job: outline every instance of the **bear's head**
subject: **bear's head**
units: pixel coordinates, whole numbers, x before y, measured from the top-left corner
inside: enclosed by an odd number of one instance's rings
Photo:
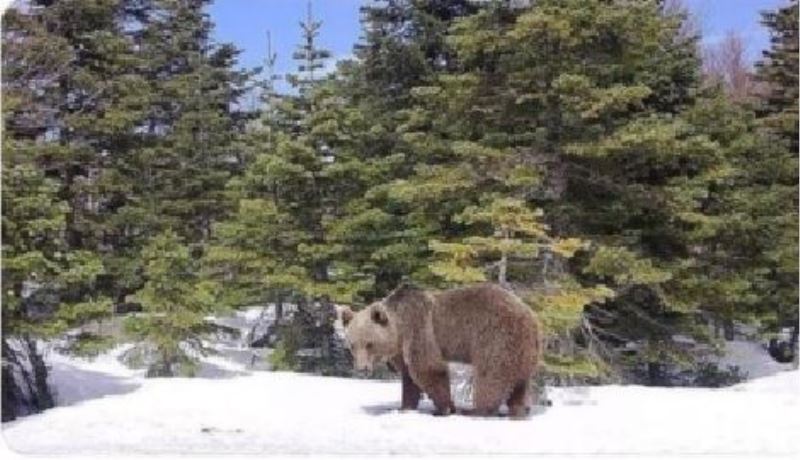
[[[342,309],[341,316],[345,331],[346,340],[354,360],[355,369],[359,371],[372,371],[376,364],[387,361],[397,355],[400,349],[400,340],[396,324],[391,318],[382,302],[376,302],[355,313],[347,307]]]

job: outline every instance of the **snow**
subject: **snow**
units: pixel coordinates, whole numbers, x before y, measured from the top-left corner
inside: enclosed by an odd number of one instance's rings
[[[144,379],[141,370],[128,370],[115,359],[126,349],[120,347],[90,362],[51,353],[52,379],[58,390],[59,407],[3,425],[3,434],[8,446],[17,452],[41,454],[230,453],[292,454],[297,453],[560,453],[635,453],[642,454],[701,453],[784,454],[798,453],[798,418],[800,371],[786,371],[723,389],[610,386],[547,389],[553,405],[524,421],[460,416],[434,417],[429,400],[423,401],[421,411],[399,412],[400,383],[336,378],[277,372],[257,372],[222,356],[206,357],[199,378]]]

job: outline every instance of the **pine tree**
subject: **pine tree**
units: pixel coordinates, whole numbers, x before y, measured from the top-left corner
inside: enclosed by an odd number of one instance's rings
[[[104,260],[115,240],[108,218],[127,191],[113,163],[125,155],[135,143],[133,131],[142,118],[142,106],[147,98],[134,71],[138,62],[134,57],[120,23],[126,16],[122,3],[103,0],[91,6],[77,1],[43,2],[27,12],[28,24],[35,23],[47,29],[56,49],[70,57],[50,80],[41,79],[43,86],[37,98],[47,114],[39,122],[41,131],[36,136],[45,141],[45,148],[39,149],[39,163],[52,178],[57,175],[60,186],[59,193],[69,205],[65,233],[66,242],[72,249],[87,251]],[[108,273],[103,273],[98,293],[116,299],[117,293],[105,283]],[[24,81],[24,76],[14,76]]]
[[[655,2],[625,3],[576,0],[572,2],[543,1],[522,7],[494,4],[455,22],[447,39],[456,72],[440,74],[409,91],[414,104],[402,113],[398,150],[406,153],[414,166],[412,175],[376,188],[409,217],[399,227],[423,235],[423,240],[460,241],[460,255],[476,249],[462,244],[472,231],[455,218],[466,208],[491,202],[492,197],[522,199],[541,208],[554,237],[576,237],[590,241],[590,249],[571,263],[563,284],[582,291],[599,282],[615,289],[615,298],[589,306],[588,318],[607,313],[613,324],[583,321],[583,312],[571,318],[594,342],[605,325],[603,340],[613,338],[644,343],[643,362],[687,358],[671,340],[679,331],[704,339],[703,331],[692,325],[699,304],[688,305],[674,300],[681,292],[681,266],[695,262],[683,226],[697,225],[690,193],[709,188],[721,173],[716,165],[724,152],[679,115],[696,103],[699,85],[695,38],[682,34],[683,16],[665,11]],[[609,297],[603,292],[587,292],[579,298],[587,303]],[[417,265],[417,276],[425,279],[428,262]],[[687,176],[694,177],[692,188],[681,187]],[[417,261],[429,260],[430,253],[419,251]],[[560,299],[567,304],[576,299],[566,295]]]
[[[141,258],[144,268],[144,276],[147,280],[142,288],[133,297],[143,305],[143,314],[126,319],[126,330],[135,337],[152,345],[156,353],[156,358],[147,371],[148,377],[170,377],[178,374],[193,375],[196,368],[194,354],[203,352],[203,346],[197,336],[208,329],[204,317],[213,312],[219,286],[215,283],[201,279],[197,265],[198,261],[192,256],[189,249],[174,231],[166,231],[152,238],[142,252]]]
[[[781,117],[796,118],[797,102],[790,97],[780,106],[781,94],[796,92],[796,79],[771,78],[767,75],[790,75],[796,66],[797,47],[789,59],[772,60],[768,57],[781,52],[792,54],[792,45],[778,38],[773,43],[773,50],[764,53],[769,59],[759,64],[759,77],[770,89],[754,112],[748,104],[733,104],[719,94],[688,112],[688,122],[718,145],[720,153],[715,165],[715,174],[688,179],[672,192],[684,191],[684,196],[695,196],[695,209],[683,211],[682,218],[691,224],[682,235],[694,254],[695,264],[680,269],[681,273],[694,275],[675,278],[685,290],[682,301],[697,305],[726,327],[726,335],[730,337],[734,320],[759,325],[763,331],[773,331],[778,327],[796,325],[797,271],[797,190],[796,126],[787,123],[788,131],[781,131]],[[785,36],[797,36],[796,23],[787,21]],[[786,74],[772,67],[788,66]],[[792,7],[782,11],[791,17]],[[789,85],[778,92],[780,85]]]
[[[141,57],[147,60],[146,80],[154,95],[147,114],[146,125],[148,142],[137,151],[132,166],[137,167],[138,192],[143,197],[130,211],[144,213],[157,221],[145,223],[144,235],[151,235],[165,228],[175,228],[192,243],[208,241],[212,222],[226,214],[231,206],[223,193],[225,184],[239,164],[232,147],[239,124],[232,107],[244,90],[243,85],[248,74],[233,69],[238,51],[230,45],[217,45],[210,40],[211,23],[204,9],[209,2],[205,0],[160,0],[153,3],[153,10],[143,28],[139,42]]]
[[[410,89],[420,85],[437,73],[457,66],[446,42],[447,28],[458,18],[472,14],[480,8],[477,4],[468,0],[445,1],[433,0],[416,1],[408,0],[389,0],[384,2],[374,2],[361,7],[362,36],[360,41],[355,47],[356,55],[359,59],[358,75],[352,83],[357,85],[360,96],[368,100],[369,104],[384,111],[404,109],[410,101]]]
[[[188,0],[150,0],[124,5],[132,16],[125,30],[132,56],[128,58],[134,70],[130,71],[142,96],[136,118],[123,131],[131,140],[114,143],[107,153],[110,175],[102,183],[111,196],[101,211],[105,249],[104,262],[109,274],[109,283],[116,302],[122,303],[145,283],[140,257],[142,249],[153,236],[167,229],[175,229],[193,249],[195,255],[201,254],[210,237],[212,223],[230,212],[232,205],[225,193],[225,184],[231,175],[239,173],[243,159],[237,153],[234,140],[244,121],[233,109],[249,73],[233,69],[238,51],[230,45],[213,43],[210,38],[212,24],[204,10],[208,2]]]
[[[97,284],[105,269],[94,245],[79,237],[84,227],[81,220],[89,211],[80,179],[95,165],[95,148],[80,131],[81,109],[103,103],[106,94],[89,93],[87,88],[97,83],[93,74],[74,75],[90,56],[102,63],[105,56],[97,52],[97,47],[115,42],[101,33],[92,33],[92,23],[109,24],[115,12],[113,5],[101,2],[93,9],[62,2],[54,4],[35,3],[24,9],[11,9],[3,16],[3,207],[3,261],[2,268],[3,298],[3,416],[5,421],[21,414],[44,409],[54,404],[47,385],[47,371],[37,346],[37,339],[47,338],[108,315],[112,304]],[[99,73],[108,70],[99,63],[95,69]],[[113,97],[114,88],[105,88]]]
[[[311,3],[310,0],[307,5],[307,18],[299,23],[302,33],[302,42],[292,56],[298,63],[298,73],[289,76],[289,81],[298,91],[301,96],[308,96],[308,92],[314,87],[319,80],[320,76],[317,72],[324,68],[325,61],[331,57],[331,53],[327,50],[318,47],[317,41],[322,22],[314,19]]]
[[[483,270],[478,270],[472,267],[476,258],[484,258],[493,255],[497,260],[491,264],[491,271],[497,273],[496,283],[505,284],[509,282],[508,271],[513,259],[534,259],[539,257],[541,250],[569,258],[584,244],[578,239],[557,240],[549,236],[546,227],[540,220],[542,210],[530,211],[521,200],[509,198],[498,198],[483,206],[469,206],[454,221],[472,226],[485,225],[490,233],[486,236],[469,236],[456,243],[446,243],[435,240],[431,240],[431,248],[435,253],[448,255],[448,260],[433,264],[431,268],[432,272],[448,281],[463,282],[483,281],[487,279]]]
[[[798,4],[796,0],[792,0],[789,5],[774,12],[763,13],[763,24],[771,30],[771,48],[764,52],[764,59],[757,64],[757,76],[766,86],[766,93],[757,112],[760,132],[763,136],[759,158],[741,167],[749,173],[750,185],[758,195],[751,208],[761,219],[759,228],[762,232],[759,246],[769,271],[764,283],[760,285],[762,297],[773,313],[776,325],[794,326],[795,347],[797,342],[798,314],[796,307],[798,296],[797,274],[798,270],[798,178]]]
[[[757,64],[757,78],[766,84],[766,94],[764,95],[761,113],[764,118],[764,123],[785,138],[789,143],[789,149],[792,154],[798,150],[798,25],[798,4],[796,0],[791,0],[789,5],[774,12],[764,12],[762,22],[770,31],[771,48],[763,52],[764,59]]]
[[[448,27],[458,18],[476,11],[479,7],[468,1],[447,2],[394,0],[362,6],[362,37],[355,50],[358,60],[340,66],[336,93],[345,99],[348,118],[354,122],[349,129],[349,160],[333,166],[337,170],[348,164],[348,175],[344,178],[351,187],[346,196],[352,197],[329,227],[329,235],[336,240],[336,260],[347,267],[348,276],[359,284],[358,297],[367,300],[382,296],[394,288],[403,277],[421,269],[429,259],[427,218],[419,217],[425,213],[407,214],[410,208],[389,196],[386,184],[398,179],[408,178],[413,174],[418,154],[405,131],[415,128],[407,120],[417,115],[413,109],[417,102],[411,90],[441,72],[450,72],[456,65],[445,39]],[[365,126],[360,130],[354,130],[358,125]]]
[[[90,4],[72,1],[44,2],[31,10],[33,17],[39,16],[63,49],[72,57],[43,95],[50,109],[47,130],[42,136],[49,141],[41,159],[44,168],[60,177],[61,193],[70,206],[65,237],[71,248],[92,252],[103,260],[104,270],[97,287],[97,291],[117,302],[121,301],[120,283],[113,281],[113,267],[121,231],[116,225],[113,215],[131,191],[129,184],[120,173],[121,164],[139,142],[135,130],[144,118],[144,108],[148,100],[148,93],[138,72],[141,62],[135,55],[130,37],[124,30],[123,23],[133,18],[136,8],[126,9],[126,4],[114,1],[101,1]]]
[[[330,90],[334,80],[323,80],[318,73],[330,53],[317,45],[317,37],[321,22],[314,20],[309,9],[309,16],[301,25],[303,43],[294,57],[298,62],[298,72],[288,77],[296,93],[273,97],[263,105],[269,110],[251,129],[244,140],[250,161],[242,177],[228,182],[229,193],[238,200],[238,210],[232,219],[217,224],[214,244],[206,257],[215,275],[230,281],[229,298],[239,306],[249,302],[275,302],[280,317],[284,301],[296,303],[298,310],[284,330],[293,337],[283,337],[277,356],[285,356],[285,362],[273,362],[277,368],[294,363],[297,348],[306,343],[322,349],[324,361],[331,359],[335,313],[331,301],[352,299],[353,289],[349,280],[340,281],[337,268],[332,265],[331,253],[336,249],[328,245],[326,226],[340,204],[346,201],[340,192],[347,185],[336,180],[336,175],[347,173],[347,140],[342,133],[348,123],[347,115],[342,112],[340,98]],[[335,372],[327,361],[311,365],[318,371]]]
[[[40,325],[48,331],[58,331],[110,315],[113,303],[120,303],[143,285],[140,252],[150,235],[174,225],[195,244],[207,238],[212,221],[228,211],[229,203],[222,196],[223,185],[236,166],[232,162],[231,143],[238,121],[230,109],[237,98],[246,74],[232,70],[237,52],[230,46],[215,46],[208,40],[211,25],[202,11],[205,2],[181,1],[135,1],[102,0],[95,2],[62,1],[34,2],[30,8],[15,10],[7,16],[3,42],[14,46],[4,49],[4,93],[17,102],[6,106],[9,131],[4,131],[4,183],[21,186],[17,193],[8,193],[8,231],[21,226],[12,222],[27,214],[25,202],[34,198],[50,220],[63,218],[62,226],[42,254],[51,261],[48,274],[20,265],[18,276],[9,274],[8,281],[20,285],[32,276],[43,277],[41,292],[48,292],[57,308]],[[28,244],[10,233],[3,253],[24,253]]]

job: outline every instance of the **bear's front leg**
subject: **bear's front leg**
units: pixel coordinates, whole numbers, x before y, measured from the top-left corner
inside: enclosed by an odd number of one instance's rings
[[[391,361],[391,364],[395,371],[401,373],[402,383],[402,389],[401,410],[413,410],[417,409],[420,401],[422,392],[418,385],[412,379],[408,368],[403,361],[402,356],[398,356]]]
[[[404,367],[402,371],[402,397],[401,410],[413,410],[417,409],[421,398],[421,390],[412,379],[408,370]]]
[[[403,347],[403,361],[406,365],[413,380],[423,392],[427,394],[433,402],[435,407],[434,415],[448,415],[455,412],[455,406],[451,398],[449,375],[447,362],[443,360],[441,353],[435,342],[432,327],[429,320],[426,326],[415,329],[409,337],[404,340]]]

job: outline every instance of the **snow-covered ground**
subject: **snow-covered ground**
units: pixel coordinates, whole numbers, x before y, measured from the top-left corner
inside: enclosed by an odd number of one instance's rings
[[[785,371],[725,389],[669,388],[618,386],[548,389],[553,406],[524,421],[511,421],[504,418],[433,417],[429,401],[423,401],[422,412],[399,412],[400,383],[322,377],[249,370],[238,362],[220,357],[207,358],[200,378],[144,379],[141,371],[128,370],[115,359],[124,349],[119,348],[90,362],[51,353],[52,377],[60,407],[2,425],[8,447],[22,453],[350,453],[732,453],[798,453],[800,394],[800,371]]]

